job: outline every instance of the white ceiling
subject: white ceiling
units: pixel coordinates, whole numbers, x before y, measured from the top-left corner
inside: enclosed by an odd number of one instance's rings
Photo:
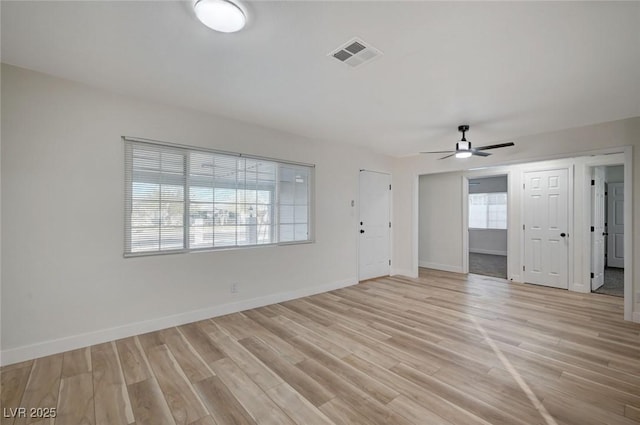
[[[427,150],[449,149],[458,138],[457,124],[470,123],[469,139],[476,145],[515,139],[522,136],[640,115],[640,2],[456,2],[330,1],[245,2],[250,20],[243,32],[221,35],[198,23],[189,2],[155,1],[1,2],[2,62],[157,101],[202,110],[314,138],[359,144],[383,153],[400,156]],[[383,57],[354,69],[326,55],[355,36],[383,51]]]

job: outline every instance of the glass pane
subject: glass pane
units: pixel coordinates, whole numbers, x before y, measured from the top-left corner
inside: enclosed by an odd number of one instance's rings
[[[237,245],[253,245],[257,244],[258,236],[258,229],[256,225],[247,225],[243,226],[237,226]]]
[[[257,201],[257,192],[254,190],[249,190],[243,189],[245,190],[238,190],[237,193],[237,202],[240,203],[246,203],[255,204]]]
[[[184,210],[184,204],[181,202],[162,202],[161,217],[161,222],[162,226],[183,226]]]
[[[184,244],[183,237],[183,227],[164,227],[160,229],[161,240],[161,244],[160,249],[163,250],[178,249],[182,249]]]
[[[132,200],[131,223],[131,227],[159,226],[160,222],[160,203],[157,201],[144,201]]]
[[[161,187],[161,196],[163,201],[180,201],[180,202],[184,201],[184,185],[171,185],[163,184]]]
[[[209,248],[213,247],[213,235],[214,233],[213,226],[203,227],[196,227],[192,226],[189,230],[189,247],[194,249],[203,248]]]
[[[216,187],[214,192],[215,196],[215,202],[224,203],[235,203],[237,199],[237,191],[234,186],[234,188],[224,188]]]
[[[295,206],[295,223],[307,223],[308,221],[308,210],[307,206]]]
[[[263,190],[261,190],[257,192],[257,203],[260,204],[271,204],[271,191]]]
[[[307,204],[308,202],[309,173],[309,169],[297,169],[295,175],[295,186],[294,190],[295,194],[295,204]]]
[[[189,211],[190,221],[190,226],[196,226],[200,227],[205,226],[212,226],[214,221],[214,208],[213,204],[205,203],[191,203]]]
[[[139,147],[133,147],[132,165],[134,170],[160,170],[160,152],[157,150],[150,150]]]
[[[180,153],[172,152],[161,152],[161,169],[164,173],[177,174],[184,174],[184,154]]]
[[[281,205],[279,211],[279,222],[282,224],[293,223],[294,221],[294,207],[290,205]]]
[[[235,224],[237,223],[237,213],[235,204],[214,204],[214,225],[221,225],[223,226]]]
[[[296,241],[300,241],[307,240],[308,238],[308,228],[307,224],[296,224],[295,226],[295,230],[294,237]]]
[[[213,171],[214,163],[212,154],[203,153],[199,152],[191,152],[190,157],[190,174],[193,175],[209,176],[213,176]]]
[[[269,224],[258,224],[257,231],[257,244],[267,244],[272,243],[272,226]]]
[[[158,228],[146,229],[135,229],[135,228],[131,230],[131,252],[136,252],[155,251],[159,250],[160,246],[160,234]]]
[[[214,199],[214,189],[211,187],[193,186],[189,186],[189,199],[193,202],[206,202],[213,203]]]
[[[292,182],[280,182],[279,187],[279,200],[281,204],[294,204],[294,187]]]
[[[236,242],[236,226],[216,226],[214,229],[214,246],[218,247],[231,246],[235,246]]]
[[[272,223],[271,218],[271,207],[267,205],[257,205],[257,223],[260,224],[270,224]]]
[[[284,242],[293,241],[294,239],[294,225],[290,224],[286,224],[288,225],[280,225],[279,228],[279,240],[280,242]]]
[[[160,185],[158,184],[139,182],[132,182],[132,199],[159,200],[160,190]]]

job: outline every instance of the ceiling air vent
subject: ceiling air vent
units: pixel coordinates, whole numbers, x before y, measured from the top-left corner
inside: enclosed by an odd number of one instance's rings
[[[382,52],[359,39],[355,38],[328,54],[341,62],[353,67],[357,67],[374,59],[382,54]]]

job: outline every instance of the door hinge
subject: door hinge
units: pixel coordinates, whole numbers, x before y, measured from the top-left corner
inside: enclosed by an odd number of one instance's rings
[[[591,280],[592,279],[595,277],[594,273],[590,273]]]
[[[391,266],[391,260],[389,260],[389,266]]]
[[[525,267],[523,264],[523,268],[522,266],[523,271],[525,271]]]
[[[591,182],[591,186],[594,186],[595,184],[595,180],[592,179]]]
[[[391,184],[389,184],[389,190],[391,190]]]
[[[389,228],[391,228],[391,222],[389,222]]]
[[[524,231],[525,229],[525,225],[524,223],[522,227],[523,229]]]
[[[590,229],[591,232],[594,232],[595,229],[594,226],[591,226]]]
[[[525,189],[525,183],[523,183],[523,189]]]

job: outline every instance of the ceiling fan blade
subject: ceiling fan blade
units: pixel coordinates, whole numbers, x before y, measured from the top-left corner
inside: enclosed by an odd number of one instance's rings
[[[424,154],[441,153],[451,153],[456,151],[448,150],[446,151],[433,151],[425,152],[421,152],[419,153]]]
[[[505,143],[492,145],[488,145],[474,148],[476,149],[474,150],[484,150],[500,148],[512,146],[514,146],[514,143],[512,142],[509,142]]]
[[[454,153],[452,153],[449,155],[445,156],[441,158],[438,159],[440,160],[445,159],[451,157],[455,155],[455,151]]]
[[[471,155],[486,157],[491,155],[491,153],[486,152],[482,152],[475,149],[472,149],[471,153],[473,154]]]

